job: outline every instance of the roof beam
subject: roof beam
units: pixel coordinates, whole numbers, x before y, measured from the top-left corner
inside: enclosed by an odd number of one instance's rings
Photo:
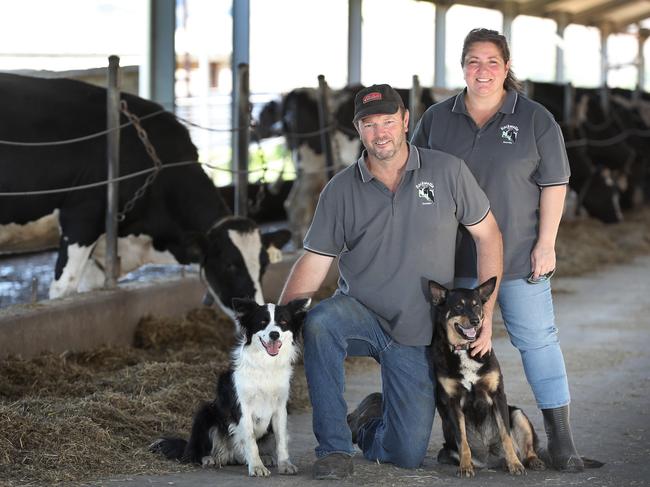
[[[630,0],[610,0],[593,7],[574,14],[572,21],[575,23],[589,25],[595,25],[599,22],[606,19],[598,18],[620,6],[628,5]]]
[[[637,13],[621,20],[617,21],[615,24],[618,28],[615,30],[625,31],[625,28],[631,24],[633,24],[650,17],[650,6],[646,7],[641,13]]]
[[[530,0],[529,2],[521,3],[519,5],[519,14],[524,15],[544,17],[548,16],[547,9],[552,4],[558,3],[558,0]]]

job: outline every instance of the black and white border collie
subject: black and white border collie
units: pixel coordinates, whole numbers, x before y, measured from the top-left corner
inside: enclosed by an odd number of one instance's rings
[[[184,462],[219,467],[230,464],[247,464],[249,476],[267,476],[271,474],[267,467],[277,465],[279,474],[296,474],[297,470],[288,457],[287,404],[294,360],[300,355],[295,341],[299,335],[310,299],[298,299],[283,305],[265,304],[260,306],[253,300],[234,298],[233,305],[240,328],[238,344],[234,347],[230,368],[218,377],[215,400],[201,405],[194,417],[189,441],[179,438],[160,438],[150,445],[150,451],[160,452],[169,459],[175,459]]]

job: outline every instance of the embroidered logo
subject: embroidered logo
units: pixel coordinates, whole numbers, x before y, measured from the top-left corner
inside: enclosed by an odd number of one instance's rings
[[[502,143],[507,144],[512,144],[516,143],[517,138],[519,129],[516,125],[505,125],[500,128],[501,132],[501,139]]]
[[[434,185],[429,182],[424,181],[417,184],[416,188],[418,192],[418,196],[422,201],[420,202],[424,205],[429,205],[433,204],[435,200],[434,197]]]
[[[372,101],[378,101],[382,100],[382,94],[378,92],[371,92],[364,96],[361,103],[365,104]]]

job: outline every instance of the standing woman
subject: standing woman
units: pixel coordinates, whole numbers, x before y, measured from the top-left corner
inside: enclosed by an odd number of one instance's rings
[[[564,360],[557,336],[549,278],[556,266],[555,241],[561,217],[570,170],[560,128],[546,108],[520,94],[520,85],[510,69],[510,55],[506,38],[494,30],[474,29],[465,37],[461,61],[467,88],[456,96],[430,107],[423,115],[414,132],[412,141],[414,145],[448,152],[464,160],[487,195],[503,236],[504,250],[504,265],[498,300],[511,341],[520,352],[525,372],[538,406],[542,410],[548,441],[549,460],[554,468],[578,473],[585,467],[574,446],[569,421],[570,396]],[[476,282],[476,251],[471,237],[462,231],[456,258],[456,285],[466,287]],[[492,319],[490,315],[485,321],[481,337],[475,342],[472,354],[483,354],[491,349]]]

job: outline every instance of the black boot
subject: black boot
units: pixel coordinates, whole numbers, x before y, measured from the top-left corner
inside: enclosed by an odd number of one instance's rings
[[[577,452],[573,441],[569,419],[569,405],[560,407],[542,410],[548,442],[548,456],[547,460],[553,468],[566,472],[581,472],[585,469],[583,461]]]

